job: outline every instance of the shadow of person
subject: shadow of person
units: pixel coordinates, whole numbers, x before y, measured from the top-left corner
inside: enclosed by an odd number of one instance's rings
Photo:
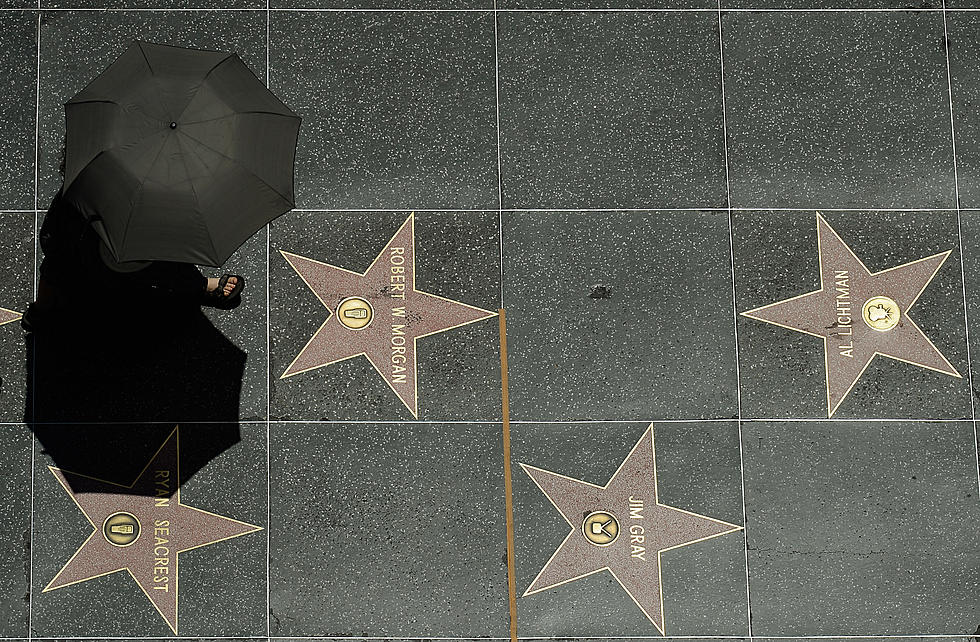
[[[55,467],[101,480],[129,486],[179,424],[181,482],[186,481],[215,457],[240,441],[239,409],[246,354],[220,333],[203,313],[198,302],[157,287],[138,286],[125,275],[117,275],[89,258],[94,246],[88,236],[80,242],[81,253],[61,265],[57,301],[26,336],[27,397],[24,418]],[[85,490],[85,479],[72,475],[72,490]]]

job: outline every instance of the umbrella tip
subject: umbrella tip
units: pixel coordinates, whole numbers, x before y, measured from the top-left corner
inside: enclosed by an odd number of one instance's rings
[[[176,129],[177,127],[177,123],[175,122],[170,122],[169,126],[171,130],[172,129]]]

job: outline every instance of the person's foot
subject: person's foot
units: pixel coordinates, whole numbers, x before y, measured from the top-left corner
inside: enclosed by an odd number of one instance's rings
[[[228,296],[232,292],[237,281],[237,277],[231,276],[227,281],[223,289],[223,295]],[[218,288],[219,282],[219,278],[207,278],[206,292],[213,292]]]
[[[245,279],[238,275],[224,274],[218,278],[209,278],[204,290],[201,295],[203,305],[224,309],[231,309],[241,303],[241,294],[246,284]]]
[[[20,324],[23,329],[28,332],[32,332],[39,326],[45,326],[52,316],[55,311],[52,302],[50,299],[39,300],[29,303],[20,320]]]
[[[33,332],[37,324],[36,311],[37,307],[35,303],[29,303],[25,312],[21,315],[20,324],[23,330],[27,332]]]

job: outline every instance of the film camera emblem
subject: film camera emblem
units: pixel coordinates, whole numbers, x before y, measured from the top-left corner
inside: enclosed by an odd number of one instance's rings
[[[103,533],[107,541],[115,546],[124,547],[131,545],[139,538],[141,530],[139,521],[134,515],[124,512],[118,512],[108,517],[103,527]]]
[[[615,516],[608,512],[604,511],[596,511],[586,515],[583,524],[583,532],[587,540],[598,546],[606,546],[612,544],[618,536],[619,532],[619,525]]]
[[[892,329],[898,325],[901,315],[898,304],[889,297],[881,296],[876,296],[867,300],[862,309],[862,317],[867,325],[873,329],[879,331],[887,331]]]
[[[337,310],[337,314],[341,324],[350,329],[358,330],[368,326],[371,322],[373,318],[373,310],[371,306],[365,299],[358,297],[349,297],[342,300],[338,306]]]

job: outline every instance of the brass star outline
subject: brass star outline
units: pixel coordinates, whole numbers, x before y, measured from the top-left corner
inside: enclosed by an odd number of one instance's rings
[[[909,312],[953,250],[943,252],[872,273],[822,216],[818,211],[816,215],[820,280],[820,289],[740,313],[753,319],[819,338],[824,342],[825,382],[827,393],[828,418],[834,415],[876,356],[885,357],[958,378],[963,378],[912,319]],[[897,329],[902,328],[906,339],[921,340],[925,344],[916,348],[921,360],[917,361],[913,358],[904,358],[896,354],[883,352],[880,344],[884,342],[883,333],[876,336],[876,331],[867,332],[864,327],[860,328],[872,343],[878,340],[878,346],[866,358],[859,371],[853,375],[841,375],[842,380],[845,376],[853,376],[844,392],[837,397],[833,393],[832,372],[836,373],[841,369],[830,365],[829,333],[820,333],[771,318],[765,318],[769,314],[778,314],[781,308],[785,309],[801,305],[824,294],[828,286],[826,277],[824,255],[838,250],[864,272],[860,276],[862,286],[883,276],[891,274],[901,276],[900,271],[911,272],[913,268],[923,268],[931,270],[921,284],[914,286],[914,294],[906,305],[899,304],[901,320]],[[933,357],[935,365],[923,363],[925,356]],[[856,325],[864,323],[859,314],[854,315]],[[883,291],[878,294],[900,298],[892,292]]]
[[[53,466],[48,468],[93,528],[92,532],[42,591],[45,593],[126,570],[174,634],[178,635],[179,601],[179,557],[181,553],[238,537],[258,531],[264,528],[181,503],[180,494],[180,464],[179,425],[173,430],[150,458],[131,484],[126,485],[86,475],[63,470]],[[170,500],[176,500],[176,506],[240,525],[248,529],[243,532],[174,551],[174,607],[173,622],[161,609],[128,565],[54,586],[58,579],[87,546],[91,540],[99,535],[101,529],[76,499],[75,494],[66,483],[63,475],[67,474],[123,489],[132,489],[143,477],[150,466],[172,439],[175,439],[177,487],[170,496]]]
[[[22,313],[12,310],[4,308],[0,308],[0,325],[4,325],[18,320],[23,317]]]
[[[483,320],[497,315],[497,313],[423,291],[416,287],[415,218],[413,211],[379,252],[364,272],[359,272],[325,262],[281,250],[280,253],[326,309],[330,313],[282,374],[280,380],[354,358],[364,356],[415,419],[418,419],[418,372],[417,363],[419,339]],[[305,354],[331,323],[340,323],[337,319],[338,301],[328,302],[306,277],[297,265],[302,262],[317,265],[355,277],[365,277],[372,272],[395,240],[405,232],[407,227],[412,246],[411,267],[411,292],[438,301],[476,313],[473,318],[462,322],[443,326],[435,330],[414,335],[412,339],[413,351],[412,363],[413,387],[410,402],[393,384],[365,349],[305,368],[292,371],[293,367]]]
[[[665,504],[659,501],[654,433],[654,426],[652,422],[606,484],[601,486],[525,464],[520,465],[569,525],[571,530],[534,579],[521,597],[525,597],[563,585],[603,571],[608,571],[662,636],[666,635],[665,628],[662,571],[662,553],[741,530],[743,527]],[[542,485],[536,474],[543,480],[551,478],[568,482],[576,489],[593,489],[606,492],[621,476],[627,463],[631,463],[638,455],[645,456],[641,450],[649,443],[649,457],[651,479],[647,480],[651,485],[656,509],[666,509],[660,515],[671,512],[677,517],[701,520],[703,529],[705,522],[723,527],[714,533],[662,548],[657,548],[656,579],[659,602],[659,617],[653,615],[617,573],[607,564],[566,579],[535,588],[535,585],[564,550],[569,549],[576,536],[581,534],[581,525],[576,525]],[[596,500],[598,508],[605,506],[604,502],[612,501],[609,495]]]

